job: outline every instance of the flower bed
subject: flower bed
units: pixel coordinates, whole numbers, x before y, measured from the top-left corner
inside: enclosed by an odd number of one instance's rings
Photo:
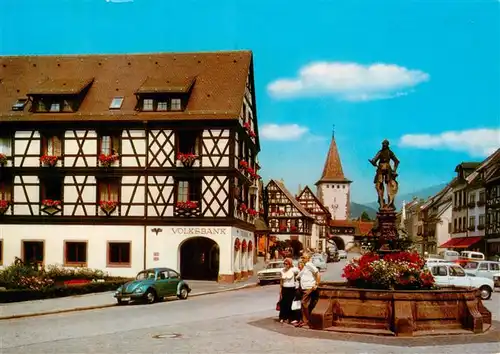
[[[342,276],[347,279],[348,284],[353,287],[368,289],[431,289],[435,286],[433,275],[424,267],[425,261],[415,252],[402,251],[404,252],[387,253],[384,257],[374,253],[367,253],[359,258],[351,261],[346,265]]]

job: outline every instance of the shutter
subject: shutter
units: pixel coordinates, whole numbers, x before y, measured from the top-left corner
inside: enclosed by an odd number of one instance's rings
[[[114,183],[110,183],[109,185],[110,189],[109,188],[110,196],[110,200],[116,202],[118,202],[119,192],[118,194],[119,190],[118,184]]]
[[[118,154],[119,150],[119,146],[120,140],[118,136],[113,136],[115,137],[110,137],[110,145],[112,149],[111,153]]]
[[[62,156],[62,147],[61,140],[59,137],[55,136],[53,137],[53,141],[54,155],[59,157]]]
[[[200,150],[201,136],[199,135],[197,135],[195,140],[194,153],[195,154],[199,156],[200,154]]]
[[[46,154],[52,156],[54,152],[53,149],[53,141],[52,137],[50,137],[46,139],[47,148],[46,149]]]

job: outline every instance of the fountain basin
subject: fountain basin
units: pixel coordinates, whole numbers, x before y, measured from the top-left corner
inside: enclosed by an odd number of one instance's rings
[[[437,290],[393,290],[361,289],[348,287],[347,283],[327,282],[322,282],[318,288],[319,298],[315,307],[311,314],[311,328],[321,330],[393,336],[405,336],[409,337],[418,336],[484,333],[491,327],[492,319],[491,313],[483,304],[477,289],[470,288],[448,287]]]

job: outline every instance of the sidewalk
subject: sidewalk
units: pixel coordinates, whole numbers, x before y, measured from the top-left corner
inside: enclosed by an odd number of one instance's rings
[[[115,306],[117,304],[116,300],[113,296],[113,292],[105,292],[90,294],[50,299],[19,302],[15,303],[9,303],[0,305],[0,320],[4,320],[17,318],[30,317],[68,312],[90,310]],[[239,282],[232,284],[222,284],[212,281],[206,281],[186,280],[192,289],[192,291],[189,296],[193,297],[249,288],[257,285],[256,269],[254,268],[254,276],[243,282]]]

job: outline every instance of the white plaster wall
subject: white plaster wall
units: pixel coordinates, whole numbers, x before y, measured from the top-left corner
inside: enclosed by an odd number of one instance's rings
[[[230,130],[226,129],[220,130],[204,130],[202,136],[203,141],[202,156],[202,163],[203,167],[229,167],[229,156],[221,156],[221,154],[229,155],[229,142]],[[219,137],[224,139],[218,139]]]
[[[122,212],[123,214],[128,209],[128,216],[144,216],[144,206],[139,204],[144,204],[145,182],[145,176],[122,176],[121,196]],[[135,188],[135,194],[133,193]]]
[[[45,265],[64,264],[64,241],[88,241],[88,267],[105,271],[114,276],[134,277],[143,267],[143,227],[139,226],[67,225],[41,225],[0,225],[0,237],[3,241],[4,253],[4,266],[12,263],[16,257],[21,257],[21,250],[22,240],[30,240],[45,241],[44,249],[45,253],[44,260]],[[107,245],[108,241],[116,241],[131,242],[131,267],[107,267]]]
[[[337,220],[347,220],[349,217],[348,213],[349,197],[349,193],[350,185],[347,183],[322,183],[318,185],[318,193],[321,197],[321,201],[328,209],[332,215],[332,219]]]
[[[24,204],[20,205],[15,203],[29,203],[33,211],[33,215],[39,215],[40,205],[39,207],[40,199],[39,180],[37,176],[15,176],[14,180],[14,215],[32,215],[30,211],[30,207],[28,204]],[[28,183],[37,185],[26,185],[23,189],[23,185]]]
[[[146,167],[146,132],[143,130],[125,130],[122,132],[121,151],[122,155],[138,155],[139,165],[135,156],[121,156],[122,167]]]
[[[75,216],[95,215],[96,195],[96,181],[94,176],[75,176],[75,178],[77,185],[74,184],[73,176],[66,176],[64,180],[64,202],[63,215],[72,215],[74,209],[75,211]],[[79,195],[77,190],[81,190],[82,198],[83,200],[78,201],[79,204],[77,205],[75,210],[75,205],[67,205],[67,203],[76,203]],[[84,205],[81,203],[92,203],[92,205]],[[70,183],[74,185],[67,185]]]
[[[201,200],[201,208],[205,210],[205,216],[210,217],[227,217],[229,209],[229,200],[228,196],[229,190],[229,181],[226,176],[204,176],[202,182],[203,200]],[[218,202],[223,202],[222,207]]]
[[[71,130],[65,132],[63,144],[64,144],[64,163],[65,167],[82,167],[87,167],[85,166],[93,167],[97,166],[97,159],[94,157],[91,158],[87,155],[91,155],[95,156],[97,153],[97,133],[92,130],[87,131],[83,130],[79,130],[75,131]],[[70,157],[65,155],[76,155],[79,151],[79,144],[82,144],[82,148],[84,156]]]
[[[452,210],[452,203],[450,203],[446,208],[442,214],[440,218],[444,222],[440,223],[438,222],[436,225],[436,233],[437,253],[447,248],[439,248],[440,245],[448,241],[452,237],[448,229],[448,223],[451,222],[452,224],[452,229],[453,231]]]
[[[40,135],[38,131],[34,131],[33,137],[31,137],[33,131],[15,131],[14,150],[15,154],[14,161],[14,165],[17,167],[36,167],[40,166]],[[17,140],[22,138],[24,140]],[[21,164],[24,158],[23,164]],[[26,156],[31,155],[33,156]]]

